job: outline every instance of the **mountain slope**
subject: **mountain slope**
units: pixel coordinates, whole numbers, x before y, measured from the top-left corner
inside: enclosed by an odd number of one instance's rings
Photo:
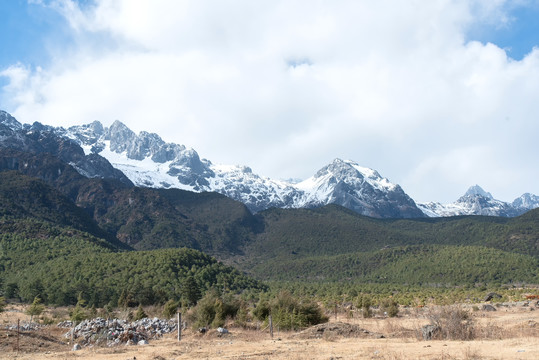
[[[81,296],[89,306],[103,307],[106,303],[116,307],[123,295],[124,303],[130,306],[156,304],[162,304],[170,299],[179,300],[185,296],[185,281],[189,278],[193,279],[200,294],[212,287],[238,292],[248,289],[265,289],[264,285],[229,266],[225,266],[214,258],[193,249],[172,249],[148,251],[127,251],[119,252],[105,241],[74,229],[31,219],[8,219],[0,218],[0,269],[5,290],[4,295],[9,298],[19,298],[29,303],[37,296],[48,303],[58,305],[74,305]]]
[[[102,230],[99,236],[119,241],[128,246],[140,250],[175,247],[188,247],[214,254],[238,253],[242,243],[247,241],[251,232],[255,231],[257,221],[244,205],[219,194],[213,193],[196,193],[175,189],[162,189],[140,188],[130,186],[119,180],[112,179],[86,178],[79,173],[71,166],[46,153],[33,154],[0,147],[0,171],[16,171],[42,180],[72,201],[71,207],[96,222]],[[49,216],[46,209],[33,209]],[[27,188],[10,191],[28,193]],[[45,193],[52,191],[43,187],[39,190]],[[28,204],[36,205],[29,199]]]
[[[15,171],[0,171],[0,216],[6,219],[33,219],[60,226],[70,227],[90,234],[98,238],[106,239],[112,247],[119,249],[129,249],[126,245],[118,241],[115,237],[101,229],[89,214],[75,204],[63,195],[40,180],[23,175]]]
[[[359,253],[371,254],[379,251],[407,246],[448,246],[458,248],[463,247],[473,252],[473,247],[488,248],[508,254],[518,254],[533,258],[539,258],[539,209],[533,210],[521,216],[513,218],[473,216],[463,217],[383,220],[366,217],[336,205],[331,205],[316,209],[271,209],[257,214],[263,219],[264,231],[258,234],[245,248],[243,258],[236,260],[241,268],[258,276],[283,277],[280,273],[268,271],[270,268],[281,269],[279,264],[301,264],[309,259],[316,258],[321,274],[328,265],[323,265],[324,259],[330,262],[333,256],[355,256]],[[366,266],[360,256],[352,263],[359,267]],[[375,263],[368,263],[374,273],[379,266]],[[297,273],[288,273],[286,277],[301,276],[299,269]],[[342,276],[337,265],[334,276]],[[499,255],[509,260],[509,256]]]

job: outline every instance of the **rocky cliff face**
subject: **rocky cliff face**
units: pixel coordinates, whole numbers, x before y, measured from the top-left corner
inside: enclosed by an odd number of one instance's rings
[[[38,154],[46,153],[51,155],[74,167],[80,173],[89,178],[117,179],[126,184],[132,185],[131,181],[120,171],[112,166],[106,159],[96,154],[88,154],[87,156],[77,142],[65,136],[65,130],[61,128],[56,129],[51,127],[45,126],[37,122],[31,125],[22,125],[8,114],[4,112],[0,112],[0,147],[15,150]]]

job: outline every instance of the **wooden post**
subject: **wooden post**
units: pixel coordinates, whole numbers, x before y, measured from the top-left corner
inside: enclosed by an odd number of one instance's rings
[[[177,321],[178,327],[177,340],[180,341],[181,339],[181,326],[182,328],[181,321],[181,312],[178,312],[177,315]]]
[[[73,321],[72,324],[71,337],[71,341],[70,345],[73,345],[74,341],[74,330],[76,326],[76,321]]]
[[[270,313],[269,317],[269,321],[270,333],[271,338],[273,338],[273,326],[272,317]]]
[[[20,319],[18,319],[17,322],[17,352],[19,352],[19,340],[20,324]]]

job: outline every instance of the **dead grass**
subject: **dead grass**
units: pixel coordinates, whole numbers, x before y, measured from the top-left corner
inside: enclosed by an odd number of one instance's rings
[[[396,318],[351,318],[344,314],[336,319],[332,317],[329,324],[340,331],[324,332],[320,338],[301,338],[294,332],[275,331],[273,339],[269,337],[269,332],[230,326],[230,334],[219,338],[214,330],[203,336],[189,329],[185,331],[181,342],[177,342],[175,334],[170,334],[145,346],[121,346],[113,348],[99,347],[87,347],[75,352],[71,351],[72,345],[62,338],[63,330],[58,331],[51,327],[31,336],[25,336],[26,348],[17,354],[12,348],[13,332],[8,338],[5,332],[0,331],[0,344],[5,344],[0,353],[0,359],[48,359],[88,360],[93,359],[121,360],[132,359],[174,360],[195,359],[299,359],[385,359],[389,360],[404,359],[486,360],[517,359],[539,359],[539,311],[532,311],[523,307],[510,307],[494,312],[470,311],[474,323],[475,339],[466,341],[456,340],[442,340],[424,341],[417,337],[420,327],[430,322],[428,317],[430,309],[404,311]],[[365,329],[371,333],[381,333],[385,338],[361,337],[347,337],[343,331],[347,325],[352,329]],[[21,307],[12,311],[0,314],[0,325],[25,316]]]

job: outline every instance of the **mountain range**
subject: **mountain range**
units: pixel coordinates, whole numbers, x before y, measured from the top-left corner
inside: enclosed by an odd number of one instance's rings
[[[164,274],[176,273],[179,264],[187,264],[182,276],[189,274],[194,263],[205,263],[191,274],[203,288],[219,282],[244,284],[239,289],[259,286],[233,272],[228,279],[218,274],[225,268],[199,253],[204,253],[253,276],[260,280],[313,281],[340,281],[348,279],[364,283],[432,284],[520,283],[537,283],[537,272],[539,252],[539,208],[516,217],[468,216],[432,218],[426,217],[380,219],[334,203],[312,208],[272,208],[254,212],[241,202],[219,193],[135,185],[135,178],[127,176],[102,156],[77,145],[94,132],[48,127],[40,124],[22,125],[4,112],[0,124],[0,249],[0,282],[10,289],[18,286],[22,298],[31,301],[36,294],[33,289],[43,289],[49,301],[60,304],[75,303],[81,290],[89,295],[87,300],[101,304],[117,297],[125,290],[134,294],[147,294],[149,304],[167,298],[166,292],[181,286],[168,284]],[[354,200],[364,186],[383,202],[400,201],[387,195],[398,188],[371,171],[349,161],[337,160],[312,177],[332,191],[338,189]],[[114,142],[108,130],[95,123],[88,126],[103,130],[103,154]],[[166,291],[156,300],[155,282],[138,274],[150,274],[160,281],[159,288]],[[468,196],[490,196],[475,186]],[[169,145],[168,150],[197,154],[179,146]],[[369,209],[384,210],[380,204],[368,203]],[[339,184],[343,172],[348,175],[347,183]],[[206,266],[210,266],[213,280],[208,281]],[[68,276],[77,280],[70,285],[64,281]],[[152,164],[146,155],[141,155],[142,161]],[[98,279],[110,279],[108,286]],[[106,286],[95,291],[97,283]],[[100,141],[88,141],[98,147]],[[208,183],[216,180],[209,176]]]
[[[45,126],[36,121],[32,125],[20,123],[8,113],[0,110],[0,147],[51,154],[66,162],[87,178],[116,179],[127,185],[154,188],[174,188],[197,192],[216,192],[243,203],[254,213],[271,208],[315,208],[330,204],[338,204],[363,215],[378,218],[403,218],[442,217],[462,215],[481,215],[513,217],[539,206],[539,196],[527,193],[509,203],[497,200],[477,185],[473,186],[457,201],[449,204],[431,203],[417,203],[398,185],[381,176],[376,170],[363,167],[353,161],[337,159],[315,173],[312,177],[300,182],[276,180],[257,175],[247,166],[214,164],[209,160],[200,158],[195,150],[178,144],[166,143],[159,135],[142,131],[137,135],[120,121],[116,121],[108,128],[96,121],[86,125],[73,126],[68,128]]]

